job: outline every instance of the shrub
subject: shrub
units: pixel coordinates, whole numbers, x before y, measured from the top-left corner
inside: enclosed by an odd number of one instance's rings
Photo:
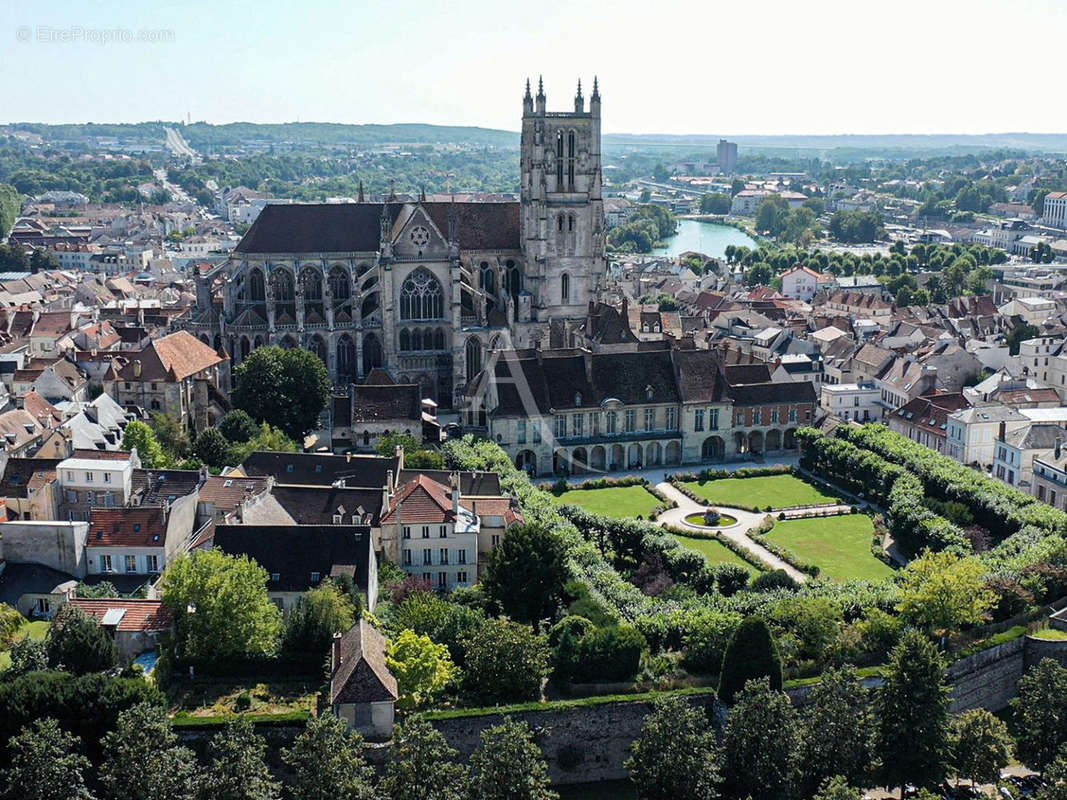
[[[752,582],[751,589],[757,592],[771,592],[780,589],[785,589],[791,591],[797,591],[801,585],[783,570],[779,569],[766,572],[760,575]]]
[[[732,564],[722,564],[714,568],[713,572],[718,592],[724,596],[729,597],[746,588],[749,582],[750,576],[749,571],[740,565]]]
[[[248,691],[243,691],[236,698],[234,706],[236,711],[239,712],[247,711],[251,708],[252,698]]]
[[[639,631],[629,626],[612,626],[588,631],[581,639],[578,648],[579,659],[574,672],[575,679],[581,681],[622,681],[631,679],[637,674],[641,654],[646,647],[646,641]]]
[[[723,657],[718,694],[721,700],[728,705],[733,704],[735,697],[744,687],[747,681],[764,677],[769,678],[771,689],[781,690],[783,683],[781,659],[774,638],[766,621],[758,617],[749,617],[742,621],[732,637]]]

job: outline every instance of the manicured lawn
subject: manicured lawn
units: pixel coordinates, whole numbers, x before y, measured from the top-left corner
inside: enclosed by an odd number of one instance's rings
[[[790,474],[739,478],[726,478],[705,482],[693,481],[683,484],[687,488],[713,505],[766,508],[764,507],[784,508],[833,502],[837,500],[814,486]]]
[[[1047,640],[1067,640],[1067,631],[1051,628],[1046,628],[1032,633],[1031,635],[1036,638]]]
[[[860,579],[876,582],[889,578],[894,573],[890,567],[872,555],[870,549],[873,526],[871,519],[865,515],[852,514],[842,516],[779,521],[767,536],[770,541],[793,552],[801,561],[818,565],[823,576],[836,581]]]
[[[16,635],[16,639],[28,637],[39,640],[43,640],[47,632],[49,625],[47,621],[38,620],[25,623]],[[7,669],[11,665],[10,652],[6,651],[0,652],[0,671]]]
[[[662,505],[661,501],[640,485],[582,490],[577,488],[554,496],[559,503],[579,506],[590,512],[616,518],[633,518],[639,515],[645,518],[657,506]]]
[[[674,538],[684,547],[702,553],[711,565],[726,564],[738,565],[746,569],[753,575],[758,575],[760,570],[742,559],[716,539],[709,539],[669,534]]]
[[[692,514],[685,516],[685,520],[688,524],[709,527],[727,527],[735,524],[738,520],[734,517],[726,514],[720,514],[718,522],[711,526],[707,525],[704,514],[700,513]]]

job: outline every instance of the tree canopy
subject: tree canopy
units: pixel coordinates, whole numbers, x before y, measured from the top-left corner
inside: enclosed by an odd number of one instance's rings
[[[318,356],[302,348],[283,349],[277,346],[257,347],[234,371],[235,386],[231,398],[234,406],[245,411],[256,421],[269,423],[297,442],[317,427],[319,416],[328,402],[331,384],[327,369]]]

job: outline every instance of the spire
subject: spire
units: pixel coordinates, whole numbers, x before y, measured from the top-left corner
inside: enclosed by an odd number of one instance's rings
[[[583,96],[582,95],[581,81],[579,77],[577,84],[577,97],[581,98]]]
[[[575,113],[584,113],[584,99],[582,93],[580,78],[578,81],[577,91],[574,102]]]
[[[594,76],[594,82],[593,86],[592,99],[597,99],[598,101],[600,97],[598,87],[598,81],[597,76]]]
[[[358,203],[364,203],[365,201],[364,188],[362,179],[361,178],[359,183],[358,198]]]
[[[426,195],[424,185],[420,187],[420,202],[425,203],[426,201]]]
[[[543,100],[545,97],[543,87],[543,77],[539,75],[539,86],[538,91],[537,98]]]
[[[525,92],[524,99],[528,100],[532,100],[530,80],[528,77],[526,80]]]

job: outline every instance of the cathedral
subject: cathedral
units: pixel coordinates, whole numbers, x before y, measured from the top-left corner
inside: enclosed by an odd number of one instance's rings
[[[453,408],[465,384],[481,371],[493,349],[549,347],[549,326],[584,317],[603,288],[606,272],[601,163],[601,99],[595,79],[587,110],[579,81],[572,111],[548,112],[542,82],[534,96],[527,81],[523,104],[520,157],[520,202],[397,201],[324,204],[267,205],[226,262],[197,277],[197,314],[187,327],[203,341],[230,353],[236,366],[257,346],[303,347],[317,354],[327,366],[335,387],[361,382],[373,369],[382,368],[398,383],[415,383],[443,409]]]

